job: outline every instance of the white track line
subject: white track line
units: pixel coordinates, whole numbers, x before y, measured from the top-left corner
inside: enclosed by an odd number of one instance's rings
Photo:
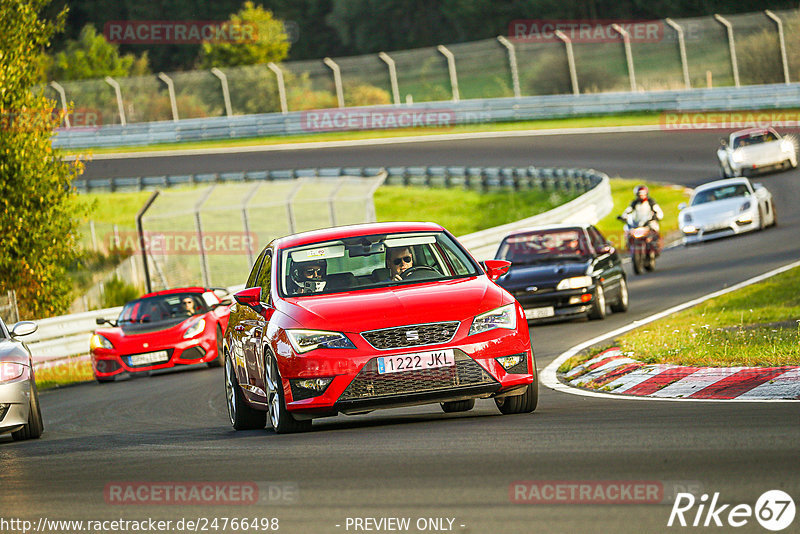
[[[565,393],[584,396],[621,400],[656,401],[699,402],[796,402],[798,401],[787,399],[697,399],[675,398],[664,398],[644,396],[630,396],[577,389],[561,383],[557,377],[557,370],[560,365],[581,351],[604,340],[614,337],[705,301],[737,290],[769,278],[794,268],[800,266],[800,261],[796,261],[724,289],[706,295],[673,307],[661,312],[637,321],[572,347],[560,355],[541,372],[541,383],[554,390]]]

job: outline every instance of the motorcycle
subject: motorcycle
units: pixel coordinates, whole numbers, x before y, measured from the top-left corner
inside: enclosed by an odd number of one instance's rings
[[[653,218],[637,218],[635,212],[625,217],[621,215],[616,218],[625,223],[625,237],[628,249],[631,254],[631,259],[635,274],[641,274],[643,270],[652,271],[655,269],[656,259],[660,254],[661,249],[659,233],[650,226],[650,222],[656,220]]]

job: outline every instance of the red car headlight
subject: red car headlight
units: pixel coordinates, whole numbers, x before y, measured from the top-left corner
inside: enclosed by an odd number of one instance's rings
[[[112,343],[108,339],[103,336],[99,334],[94,334],[90,341],[90,349],[93,350],[100,348],[107,349],[113,349],[114,347]]]

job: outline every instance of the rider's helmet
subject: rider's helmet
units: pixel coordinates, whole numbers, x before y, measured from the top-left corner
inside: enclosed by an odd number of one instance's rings
[[[634,189],[634,195],[638,197],[641,191],[642,192],[644,193],[644,198],[648,197],[649,192],[648,188],[644,185],[637,185]]]
[[[326,280],[327,262],[323,259],[316,259],[308,261],[294,263],[291,269],[290,276],[291,280],[299,289],[303,293],[313,293],[320,292],[325,288]]]

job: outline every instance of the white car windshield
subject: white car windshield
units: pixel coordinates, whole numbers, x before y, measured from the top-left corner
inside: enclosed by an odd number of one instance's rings
[[[421,232],[361,236],[316,243],[283,250],[281,254],[280,278],[281,294],[292,297],[314,294],[342,292],[422,281],[432,281],[483,274],[472,259],[444,232]]]
[[[777,141],[778,139],[775,133],[768,131],[763,132],[758,132],[733,138],[733,148],[738,148],[746,146],[759,144],[768,142]]]
[[[707,189],[697,192],[692,200],[691,205],[697,205],[737,197],[746,197],[750,195],[750,191],[746,185],[742,183],[743,184],[736,184]]]

